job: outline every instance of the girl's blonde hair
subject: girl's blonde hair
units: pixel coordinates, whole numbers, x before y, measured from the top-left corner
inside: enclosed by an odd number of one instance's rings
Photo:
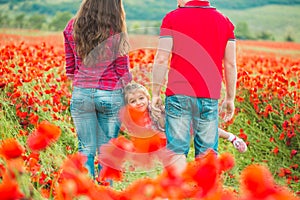
[[[126,85],[124,89],[125,97],[125,102],[127,105],[128,101],[128,96],[130,93],[134,93],[138,91],[142,92],[142,94],[143,92],[145,96],[146,95],[148,99],[150,99],[150,95],[148,91],[143,85],[136,83],[130,83]]]

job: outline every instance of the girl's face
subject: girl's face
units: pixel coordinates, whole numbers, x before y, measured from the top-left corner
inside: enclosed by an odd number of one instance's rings
[[[143,112],[147,110],[145,109],[148,109],[149,100],[147,96],[141,91],[136,91],[132,93],[129,93],[128,96],[128,105],[133,108],[137,111],[139,112]]]

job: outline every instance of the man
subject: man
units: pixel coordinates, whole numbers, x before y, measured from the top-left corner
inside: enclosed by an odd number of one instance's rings
[[[161,95],[161,90],[167,74],[166,101],[166,124],[167,148],[174,153],[170,162],[180,174],[185,169],[186,163],[186,157],[190,148],[190,130],[193,130],[195,150],[195,157],[200,156],[211,148],[217,155],[218,149],[218,100],[220,97],[223,74],[224,73],[225,84],[226,90],[222,108],[226,109],[224,120],[227,121],[233,117],[235,107],[234,102],[236,90],[237,71],[236,62],[236,48],[234,32],[234,26],[230,20],[210,5],[209,1],[197,0],[177,0],[178,8],[166,14],[162,22],[158,47],[154,62],[152,78],[152,99],[151,104],[154,117],[156,112],[162,103]]]

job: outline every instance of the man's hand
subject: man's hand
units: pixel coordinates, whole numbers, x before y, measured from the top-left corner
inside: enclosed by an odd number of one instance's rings
[[[225,113],[225,114],[223,118],[224,121],[227,122],[231,120],[234,114],[235,109],[234,100],[229,100],[225,99],[222,104],[220,113],[226,112]]]

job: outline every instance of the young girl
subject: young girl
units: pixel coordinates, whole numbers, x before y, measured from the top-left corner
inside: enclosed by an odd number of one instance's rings
[[[120,112],[120,117],[122,122],[126,129],[131,141],[133,142],[137,153],[148,153],[153,152],[163,147],[165,147],[166,143],[166,138],[164,132],[165,121],[164,120],[164,108],[161,108],[161,117],[157,120],[153,119],[151,113],[151,108],[149,102],[150,97],[149,93],[145,87],[139,84],[135,83],[130,83],[124,88],[125,100],[125,106]]]
[[[143,86],[139,84],[135,83],[129,83],[125,88],[125,103],[128,107],[128,109],[132,116],[121,117],[125,125],[129,129],[136,129],[129,132],[135,132],[134,134],[138,134],[137,132],[141,132],[143,131],[138,131],[139,127],[137,126],[144,126],[142,127],[152,128],[155,130],[164,131],[165,122],[164,113],[164,107],[161,108],[161,115],[158,120],[154,120],[151,115],[150,102],[149,104],[150,96],[148,90]],[[221,138],[229,140],[238,151],[242,153],[247,150],[247,146],[245,142],[240,138],[235,135],[220,128],[218,129],[219,137]],[[128,119],[132,120],[130,123]]]
[[[143,166],[147,168],[153,166],[155,160],[159,160],[164,163],[168,163],[170,158],[166,150],[166,137],[164,131],[165,124],[164,107],[160,108],[160,116],[157,121],[151,116],[150,97],[148,90],[142,85],[135,83],[130,83],[124,88],[125,96],[125,106],[121,109],[119,114],[121,121],[125,127],[126,137],[122,135],[115,139],[113,139],[108,143],[102,146],[100,151],[99,162],[103,164],[103,167],[98,178],[99,182],[102,182],[110,178],[115,179],[122,176],[123,168],[123,164],[126,162],[130,162],[134,168],[134,166]],[[219,137],[231,141],[236,149],[240,152],[244,152],[247,150],[247,146],[244,141],[233,134],[222,129],[219,129]]]

